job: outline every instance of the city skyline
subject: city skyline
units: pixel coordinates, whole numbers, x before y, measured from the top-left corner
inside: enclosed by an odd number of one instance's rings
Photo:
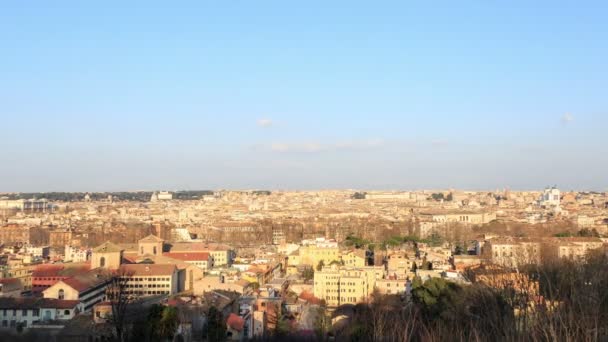
[[[397,2],[362,4],[349,2],[286,4],[280,2],[203,4],[186,2],[179,7],[152,3],[124,5],[119,2],[96,4],[73,2],[0,5],[0,74],[0,112],[3,142],[0,154],[0,192],[75,191],[112,191],[146,189],[395,189],[494,189],[533,190],[556,184],[562,189],[605,191],[608,187],[603,171],[608,165],[608,156],[603,150],[608,117],[604,92],[608,71],[604,65],[608,48],[603,42],[608,26],[604,19],[606,4],[595,0],[579,4],[516,1],[509,4],[404,4]]]

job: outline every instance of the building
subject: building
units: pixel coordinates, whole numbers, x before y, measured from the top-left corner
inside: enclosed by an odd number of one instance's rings
[[[346,304],[355,304],[364,301],[373,293],[377,277],[375,268],[349,268],[325,267],[320,271],[316,271],[314,275],[314,295],[315,297],[326,301],[327,305],[334,307]]]
[[[546,188],[539,199],[539,205],[542,207],[559,207],[561,203],[561,195],[560,190],[555,187],[550,187],[552,188]]]
[[[490,252],[492,262],[498,265],[509,267],[517,267],[518,265],[537,264],[541,262],[541,241],[523,238],[496,238],[486,242],[484,249]]]
[[[36,266],[37,265],[18,265],[20,266],[11,267],[3,272],[3,277],[8,278],[13,278],[18,279],[21,283],[23,287],[23,291],[26,292],[31,291],[33,286],[33,272]]]
[[[159,201],[172,200],[173,198],[173,194],[169,192],[165,191],[161,191],[159,192],[154,192],[151,197],[150,201],[153,202]]]
[[[558,238],[551,246],[552,250],[548,254],[560,258],[565,258],[575,260],[582,260],[587,256],[590,251],[597,250],[603,247],[604,243],[600,238],[584,237],[573,237],[569,238]]]
[[[58,320],[70,320],[75,316],[79,302],[71,300],[63,300],[43,298],[0,298],[0,328],[15,328],[19,325],[25,328],[29,328],[35,323]]]
[[[154,235],[148,235],[148,236],[138,241],[138,252],[140,256],[142,256],[147,254],[152,255],[162,255],[163,252],[164,240]]]
[[[29,244],[30,240],[30,229],[31,228],[16,224],[10,224],[0,227],[0,241],[6,245],[25,244]]]
[[[387,257],[387,269],[388,275],[398,278],[404,279],[410,273],[414,271],[414,266],[416,263],[414,259],[409,257],[407,253],[403,251],[397,251],[390,253]]]
[[[183,261],[183,262],[194,265],[205,271],[213,267],[214,263],[213,257],[207,252],[168,252],[162,254],[165,256],[174,259]]]
[[[341,258],[341,262],[344,266],[349,267],[362,267],[366,266],[366,251],[363,249],[356,249],[342,252]]]
[[[38,211],[42,211],[51,210],[55,207],[52,203],[45,199],[23,199],[13,200],[2,198],[4,199],[0,199],[0,210],[19,210],[23,211],[25,210]]]
[[[190,253],[194,252],[199,253],[209,253],[213,260],[213,267],[227,266],[232,265],[235,253],[232,247],[223,244],[192,242],[175,242],[169,245],[169,253]]]
[[[178,292],[178,271],[176,266],[171,264],[125,264],[120,267],[119,272],[122,278],[126,281],[127,293],[135,296],[172,295]]]
[[[420,220],[424,222],[447,223],[455,223],[477,225],[490,223],[492,221],[496,220],[496,212],[487,212],[465,211],[433,211],[420,214]]]
[[[123,248],[119,246],[108,241],[97,247],[92,250],[91,261],[91,268],[103,268],[113,270],[115,270],[119,268],[122,262],[124,252]]]
[[[80,247],[76,247],[69,245],[65,245],[64,252],[64,257],[63,261],[66,262],[77,262],[75,263],[85,262],[89,260],[91,256],[91,250],[84,248]]]
[[[20,280],[15,278],[0,278],[0,297],[20,297],[23,291],[23,286]]]
[[[66,245],[71,244],[74,236],[72,229],[69,228],[65,229],[59,229],[53,230],[49,232],[49,242],[50,246],[55,247],[62,247]]]
[[[410,289],[411,285],[410,281],[406,279],[380,279],[376,281],[375,286],[379,293],[385,295],[400,295],[408,293]]]
[[[80,264],[47,264],[37,265],[34,270],[32,276],[32,292],[39,293],[52,286],[58,282],[78,275],[87,273],[90,269],[90,265],[84,263]]]
[[[104,269],[99,268],[82,274],[59,281],[42,292],[44,298],[49,298],[71,300],[79,301],[78,307],[80,312],[87,312],[91,310],[94,305],[102,301],[105,297],[106,289],[111,279],[110,274]]]
[[[36,246],[26,245],[23,249],[26,254],[30,254],[33,258],[39,259],[44,258],[48,258],[50,254],[50,247],[48,246]]]
[[[308,245],[300,247],[297,252],[291,254],[288,259],[289,266],[309,265],[310,266],[317,267],[321,262],[325,265],[329,265],[333,262],[340,262],[340,250],[338,246]]]

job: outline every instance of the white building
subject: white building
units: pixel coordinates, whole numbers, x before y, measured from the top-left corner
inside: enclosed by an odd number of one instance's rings
[[[92,252],[88,249],[66,245],[64,249],[64,262],[75,262],[73,263],[85,262],[89,260]]]
[[[44,298],[0,298],[0,328],[5,329],[16,328],[19,324],[25,328],[29,328],[36,322],[41,322],[57,320],[70,320],[75,316],[77,307],[79,302],[75,300],[63,300]]]
[[[541,196],[539,200],[539,205],[544,207],[557,206],[555,207],[560,206],[561,200],[561,194],[560,190],[555,187],[551,187],[553,188],[546,188]]]

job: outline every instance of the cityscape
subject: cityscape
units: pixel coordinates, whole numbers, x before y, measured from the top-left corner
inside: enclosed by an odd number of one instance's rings
[[[0,342],[222,342],[226,341],[447,342],[608,342],[608,159],[606,134],[608,126],[608,1],[513,0],[509,1],[305,1],[249,0],[116,1],[0,1]]]
[[[577,265],[593,257],[605,262],[608,251],[608,193],[589,192],[562,192],[556,186],[536,191],[497,191],[485,192],[452,190],[418,191],[159,191],[135,193],[77,193],[3,194],[0,200],[0,239],[2,243],[0,291],[0,320],[2,327],[33,336],[51,335],[60,340],[113,339],[117,333],[134,334],[150,318],[150,309],[159,311],[159,324],[170,324],[170,335],[185,340],[239,340],[273,338],[353,338],[353,334],[366,333],[371,340],[415,339],[415,329],[374,331],[374,323],[389,329],[389,317],[374,311],[412,310],[428,300],[424,291],[439,298],[470,287],[487,289],[492,294],[509,296],[504,304],[513,310],[511,319],[536,317],[540,308],[566,305],[560,295],[545,287],[541,266],[563,262]],[[598,274],[586,275],[604,282],[607,270],[601,262]],[[365,323],[372,324],[367,332],[352,330]],[[361,306],[370,310],[369,316],[359,317]],[[603,282],[593,288],[605,296]],[[162,321],[174,316],[172,324]],[[440,289],[435,293],[425,287]]]

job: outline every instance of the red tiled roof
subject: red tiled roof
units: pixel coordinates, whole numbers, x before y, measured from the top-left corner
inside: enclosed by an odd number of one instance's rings
[[[38,265],[34,270],[32,276],[35,277],[70,277],[86,273],[90,270],[90,263],[79,263],[77,264],[46,264]]]
[[[71,287],[79,292],[82,292],[88,289],[92,288],[109,281],[109,276],[99,269],[97,269],[87,272],[89,273],[79,275],[63,280],[63,284],[64,283]]]
[[[163,253],[163,257],[164,256],[175,259],[185,261],[208,261],[209,257],[209,253],[205,252],[166,252],[168,253]]]
[[[19,279],[15,278],[0,278],[0,284],[19,284],[22,282]]]
[[[243,330],[245,322],[243,318],[233,313],[231,313],[228,318],[226,323],[230,328],[239,332]]]

